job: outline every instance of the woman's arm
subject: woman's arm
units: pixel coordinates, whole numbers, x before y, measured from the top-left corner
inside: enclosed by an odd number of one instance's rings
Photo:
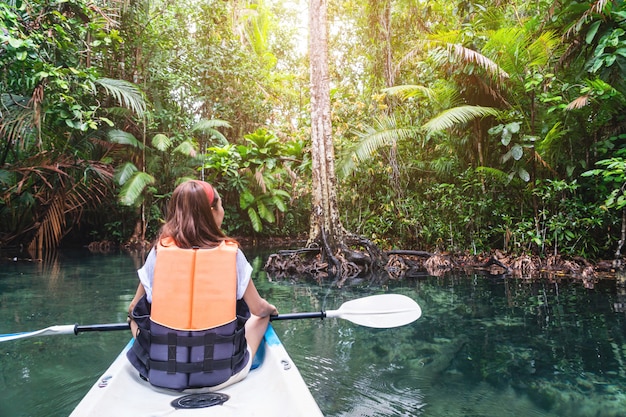
[[[252,314],[259,317],[265,317],[278,314],[276,307],[260,296],[252,280],[250,280],[245,292],[243,298]]]
[[[136,293],[130,304],[128,308],[128,317],[132,334],[135,338],[137,334],[138,327],[134,320],[131,319],[131,314],[136,305],[143,295],[145,295],[145,289],[141,283],[139,283],[137,288]]]
[[[129,306],[128,311],[129,316],[136,305],[143,295],[145,295],[145,290],[142,284],[140,283],[139,283],[137,288],[136,293]]]

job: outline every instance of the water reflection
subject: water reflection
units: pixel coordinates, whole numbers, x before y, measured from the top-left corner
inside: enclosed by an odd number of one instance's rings
[[[255,270],[255,281],[261,293],[277,305],[281,313],[335,309],[350,299],[387,292],[405,294],[419,301],[424,315],[412,325],[394,329],[367,329],[339,319],[286,321],[273,324],[326,416],[473,416],[600,416],[607,417],[624,415],[626,407],[626,279],[596,282],[591,290],[578,281],[546,279],[532,281],[516,278],[444,274],[393,281],[384,277],[371,281],[361,281],[340,290],[325,283],[301,282],[293,276],[269,280],[262,269],[266,255],[248,253]],[[143,263],[141,256],[77,254],[63,254],[50,266],[24,263],[4,264],[0,270],[0,333],[40,329],[52,324],[124,322],[126,307],[136,289],[135,269]],[[124,345],[129,335],[116,333],[26,339],[0,344],[0,416],[66,416]]]

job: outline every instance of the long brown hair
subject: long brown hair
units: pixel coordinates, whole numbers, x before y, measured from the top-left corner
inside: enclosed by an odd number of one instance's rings
[[[235,242],[232,238],[227,237],[217,225],[213,216],[212,208],[216,207],[219,198],[211,185],[195,180],[190,180],[182,183],[176,187],[169,202],[166,222],[163,226],[159,238],[163,245],[163,238],[171,238],[178,247],[187,249],[197,247],[203,248],[214,247],[226,240]],[[206,190],[211,187],[212,194]]]

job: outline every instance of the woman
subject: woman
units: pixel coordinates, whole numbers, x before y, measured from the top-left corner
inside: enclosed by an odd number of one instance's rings
[[[166,222],[163,226],[155,246],[150,252],[143,267],[138,272],[140,282],[129,308],[131,330],[136,341],[127,356],[143,378],[156,386],[180,390],[205,387],[217,390],[245,378],[268,325],[270,315],[278,314],[276,307],[260,296],[251,278],[252,268],[234,240],[224,235],[220,228],[225,214],[221,200],[215,189],[205,181],[189,180],[176,187],[169,202]]]

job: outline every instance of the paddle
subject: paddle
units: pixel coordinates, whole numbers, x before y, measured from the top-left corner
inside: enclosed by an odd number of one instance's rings
[[[345,319],[359,325],[375,328],[389,328],[396,327],[408,324],[418,319],[421,315],[421,309],[417,303],[412,299],[406,296],[397,294],[385,294],[365,297],[349,301],[342,304],[339,309],[316,312],[283,314],[269,317],[272,321],[283,320],[317,318],[338,318]]]
[[[359,325],[376,328],[388,328],[401,326],[417,320],[421,315],[421,309],[416,302],[407,296],[395,294],[385,294],[365,297],[343,303],[338,310],[333,310],[314,312],[283,314],[270,317],[271,321],[316,318],[338,318],[345,319]],[[70,334],[77,334],[85,332],[128,330],[130,326],[126,323],[82,325],[61,325],[51,326],[37,331],[0,335],[0,342],[39,336]]]
[[[102,331],[106,331],[129,330],[129,323],[114,323],[112,324],[78,325],[79,324],[69,325],[56,325],[35,331],[0,335],[0,342],[32,337],[39,336],[70,334],[77,334],[85,332]]]

